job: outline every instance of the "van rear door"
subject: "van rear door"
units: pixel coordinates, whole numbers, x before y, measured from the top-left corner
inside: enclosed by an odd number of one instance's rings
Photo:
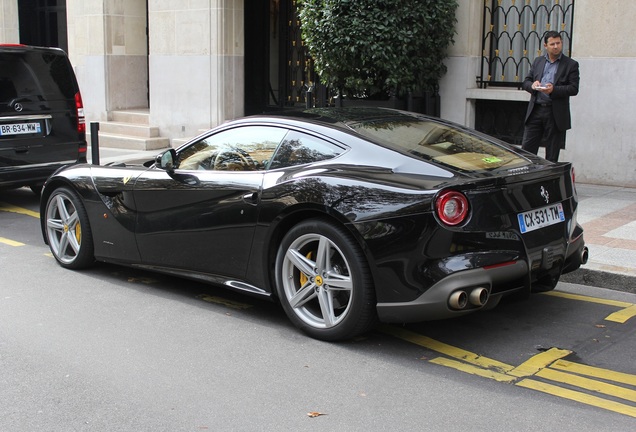
[[[76,106],[76,99],[79,95],[79,89],[70,63],[65,53],[60,49],[25,47],[0,47],[0,169],[5,168],[74,163],[85,157],[86,144],[84,131],[78,128],[78,110]],[[79,152],[83,146],[83,155]]]

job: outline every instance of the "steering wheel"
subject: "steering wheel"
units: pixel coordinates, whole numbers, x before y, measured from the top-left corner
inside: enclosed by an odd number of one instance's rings
[[[220,151],[216,156],[214,162],[214,170],[224,170],[243,171],[248,170],[245,168],[253,167],[255,166],[255,162],[248,153],[241,150],[230,150],[226,151]]]

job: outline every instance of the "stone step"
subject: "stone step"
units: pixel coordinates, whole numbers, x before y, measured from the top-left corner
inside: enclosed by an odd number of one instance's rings
[[[144,124],[143,124],[109,121],[100,123],[99,128],[100,133],[119,135],[127,135],[137,137],[144,137],[148,138],[155,137],[159,137],[159,128],[155,126],[151,126]]]
[[[143,137],[106,133],[99,130],[99,140],[98,145],[101,147],[117,148],[133,150],[152,150],[168,148],[170,147],[170,141],[168,138],[160,137]],[[90,134],[87,134],[87,142],[91,142]]]
[[[192,138],[173,138],[171,144],[173,148],[177,148],[189,141]]]
[[[148,109],[134,109],[130,110],[118,110],[109,112],[110,121],[122,123],[128,123],[145,125],[149,125],[149,117],[150,117]]]
[[[196,137],[196,136],[190,136],[192,137],[176,138],[172,139],[172,148],[176,148],[182,145]],[[206,132],[210,129],[199,129],[197,132],[197,136]]]

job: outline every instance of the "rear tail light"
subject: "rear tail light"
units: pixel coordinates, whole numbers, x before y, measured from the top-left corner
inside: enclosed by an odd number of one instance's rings
[[[456,191],[446,191],[438,196],[435,203],[436,212],[439,219],[445,224],[451,226],[455,226],[460,224],[465,221],[468,215],[469,209],[468,201],[464,194]]]
[[[573,166],[572,165],[570,172],[572,184],[572,187],[575,194],[576,194],[576,184],[575,180],[576,180],[575,170]]]
[[[86,133],[86,128],[84,110],[83,104],[80,92],[75,93],[75,101],[77,113],[77,129],[79,133]]]

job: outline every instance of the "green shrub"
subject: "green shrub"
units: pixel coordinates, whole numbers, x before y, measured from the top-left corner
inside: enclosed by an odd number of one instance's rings
[[[303,39],[315,63],[315,68],[323,83],[358,96],[371,96],[378,93],[401,95],[408,91],[435,91],[439,80],[447,70],[443,62],[446,57],[447,47],[454,42],[456,0],[299,0]]]

